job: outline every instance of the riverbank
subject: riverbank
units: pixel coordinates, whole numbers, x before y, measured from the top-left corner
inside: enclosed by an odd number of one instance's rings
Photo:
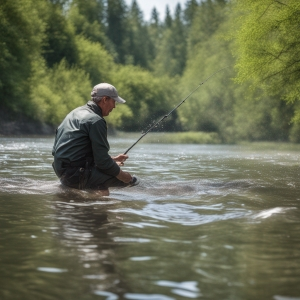
[[[0,112],[0,136],[32,135],[53,135],[55,131],[55,127],[44,123],[33,120],[21,114],[17,115],[13,115],[7,111],[2,109]]]
[[[190,131],[188,132],[150,132],[140,141],[146,143],[151,143],[174,144],[222,144],[221,140],[218,134],[213,132],[209,133],[205,132],[198,132]],[[136,133],[131,133],[119,132],[117,131],[115,135],[118,137],[130,137],[131,134],[134,139],[141,136]]]

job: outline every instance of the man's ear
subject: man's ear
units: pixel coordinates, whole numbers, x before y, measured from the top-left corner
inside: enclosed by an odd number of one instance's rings
[[[104,96],[103,98],[103,102],[106,103],[109,99],[109,97],[108,96]]]

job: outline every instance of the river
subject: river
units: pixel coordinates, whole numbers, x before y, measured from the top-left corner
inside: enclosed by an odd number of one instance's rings
[[[139,143],[129,153],[130,157],[123,168],[137,175],[142,180],[139,186],[121,189],[112,189],[109,197],[101,197],[91,192],[74,190],[62,187],[53,172],[51,150],[54,138],[1,138],[0,145],[0,300],[107,299],[151,300],[192,299],[247,299],[300,300],[300,200],[299,165],[300,151],[268,149],[254,149],[249,146],[225,145],[173,145]],[[135,140],[111,138],[111,155],[124,152]]]

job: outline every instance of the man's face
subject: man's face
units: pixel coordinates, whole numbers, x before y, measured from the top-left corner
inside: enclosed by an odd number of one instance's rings
[[[102,102],[100,108],[101,106],[103,116],[108,116],[110,113],[115,107],[115,100],[109,97],[105,97],[101,102]]]

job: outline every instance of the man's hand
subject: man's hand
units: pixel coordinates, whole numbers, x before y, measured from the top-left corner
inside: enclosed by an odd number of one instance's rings
[[[128,160],[128,156],[124,154],[119,154],[118,156],[114,157],[111,158],[120,166],[123,166],[125,161],[126,161],[127,158]]]
[[[117,178],[122,181],[126,183],[130,183],[132,179],[132,175],[131,177],[130,173],[122,171],[121,169],[119,173],[116,177]]]

